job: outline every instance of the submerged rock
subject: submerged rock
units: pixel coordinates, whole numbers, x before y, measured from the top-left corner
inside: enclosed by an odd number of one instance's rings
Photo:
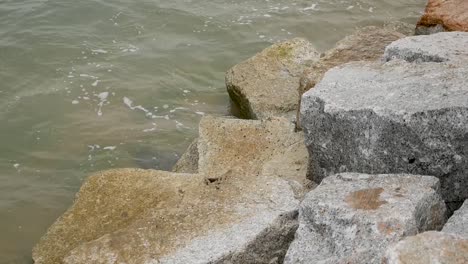
[[[430,34],[445,31],[468,31],[468,1],[464,0],[429,0],[425,10],[425,12],[417,24],[416,29],[416,34]]]
[[[179,159],[172,169],[173,172],[186,173],[197,173],[198,171],[198,138],[197,138],[192,141],[192,142],[188,147],[187,149]]]
[[[226,82],[227,90],[232,100],[238,105],[241,116],[252,119],[260,119],[275,116],[282,116],[288,113],[294,113],[297,107],[297,84],[301,74],[306,67],[319,58],[319,54],[309,42],[303,39],[296,38],[284,42],[273,45],[267,48],[246,61],[236,65],[226,73]]]
[[[363,28],[351,35],[338,42],[334,48],[328,51],[316,62],[310,67],[306,69],[300,79],[299,90],[299,106],[301,101],[301,95],[305,92],[314,87],[323,77],[326,71],[334,67],[352,61],[370,61],[379,60],[384,52],[386,46],[392,42],[401,38],[405,37],[405,35],[393,30],[371,26]],[[298,129],[300,126],[300,121],[298,117],[297,124]],[[397,27],[397,25],[393,25],[392,27]]]
[[[404,264],[408,263],[415,264],[438,264],[442,263],[447,264],[464,264],[468,263],[468,239],[462,237],[454,234],[449,234],[441,232],[429,231],[418,235],[409,237],[392,246],[388,249],[382,262],[384,264]]]
[[[306,143],[310,156],[310,173],[315,181],[319,182],[325,177],[339,172],[352,171],[367,173],[407,173],[437,176],[441,181],[443,195],[447,202],[464,201],[468,196],[468,137],[468,87],[465,83],[468,69],[464,64],[440,63],[409,63],[405,61],[397,60],[386,63],[356,62],[343,65],[327,72],[322,80],[315,88],[304,94],[301,109],[301,120],[305,131]]]
[[[415,36],[403,38],[392,43],[386,47],[383,60],[388,61],[395,59],[401,59],[410,62],[435,62],[468,63],[468,32],[443,32],[431,35]]]
[[[372,175],[353,173],[342,173],[327,178],[314,190],[308,193],[301,204],[299,214],[299,228],[285,258],[285,263],[289,264],[314,263],[330,264],[335,263],[365,263],[370,264],[379,263],[388,245],[399,240],[404,237],[428,230],[440,229],[445,221],[445,206],[439,194],[439,182],[436,177],[426,176],[398,174],[390,175]]]
[[[460,208],[456,211],[454,213],[449,219],[448,221],[443,228],[442,231],[447,233],[451,233],[462,236],[468,239],[468,200],[466,200]]]

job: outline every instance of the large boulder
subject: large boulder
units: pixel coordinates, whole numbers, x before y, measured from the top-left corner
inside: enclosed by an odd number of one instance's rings
[[[372,175],[353,173],[344,173],[328,177],[314,190],[307,194],[300,207],[299,216],[299,228],[285,258],[285,264],[318,263],[324,264],[341,263],[356,264],[360,263],[375,264],[379,263],[388,245],[398,241],[404,237],[428,230],[440,229],[445,221],[445,205],[439,194],[439,182],[437,178],[429,176],[409,175]]]
[[[354,62],[337,67],[327,72],[321,82],[313,89],[304,94],[301,106],[301,122],[305,131],[306,143],[310,156],[310,173],[315,181],[319,182],[325,177],[339,172],[352,171],[367,173],[408,173],[437,176],[441,181],[444,198],[449,202],[464,201],[468,196],[468,100],[468,87],[465,82],[468,71],[466,64],[438,63],[410,63],[400,60],[394,60],[386,63]]]
[[[297,108],[297,99],[298,97],[297,86],[301,74],[305,68],[319,58],[319,54],[309,42],[303,39],[297,38],[273,45],[249,59],[241,63],[236,65],[226,73],[226,82],[227,90],[231,98],[238,106],[241,116],[251,119],[260,119],[273,116],[281,116],[294,112]]]
[[[445,31],[468,31],[468,1],[464,0],[429,0],[424,14],[418,22],[416,28],[416,34],[430,34]]]
[[[285,253],[297,227],[296,210],[299,202],[288,182],[277,177],[248,177],[237,174],[228,175],[221,181],[208,182],[203,175],[180,174],[149,170],[121,169],[99,173],[89,177],[81,189],[73,206],[55,222],[32,252],[35,263],[194,263],[281,263]]]
[[[379,60],[384,52],[386,46],[396,40],[405,37],[405,35],[390,29],[371,26],[361,29],[349,36],[338,42],[334,48],[328,51],[316,62],[306,69],[300,79],[299,88],[299,106],[301,99],[301,95],[305,92],[312,88],[322,79],[325,72],[334,67],[352,61],[370,61]],[[300,121],[298,117],[297,123],[297,127],[300,128]],[[398,27],[398,25],[393,25],[388,27]]]
[[[195,138],[191,143],[186,150],[173,167],[172,170],[173,172],[186,173],[198,173],[198,138]]]
[[[466,200],[460,208],[456,211],[454,213],[449,219],[447,223],[445,225],[442,230],[443,232],[456,234],[464,237],[468,239],[468,200]]]
[[[410,62],[435,62],[466,63],[468,62],[468,32],[443,32],[426,36],[415,36],[403,38],[392,43],[385,48],[384,59],[386,62],[394,59],[401,59]]]
[[[441,232],[429,231],[418,235],[409,237],[392,246],[387,250],[381,264],[405,264],[409,263],[414,264],[464,264],[468,263],[468,239],[462,237],[454,234],[449,234]]]

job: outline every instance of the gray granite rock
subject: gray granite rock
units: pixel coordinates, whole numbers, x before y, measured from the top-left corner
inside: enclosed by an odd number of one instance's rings
[[[456,211],[454,213],[449,219],[448,221],[443,228],[442,231],[447,233],[451,233],[462,236],[466,238],[468,238],[468,200],[466,200],[460,208]]]
[[[172,169],[173,172],[186,173],[197,173],[198,171],[198,138],[197,138],[192,141],[192,142],[188,147],[187,149],[179,159]]]
[[[367,173],[407,173],[437,176],[441,181],[443,197],[449,202],[465,200],[468,196],[468,87],[465,80],[468,75],[468,67],[463,64],[439,63],[410,63],[400,60],[394,60],[383,64],[376,62],[354,62],[337,67],[327,72],[321,82],[313,89],[304,94],[301,109],[301,117],[310,158],[309,171],[314,181],[319,182],[325,177],[339,172],[352,171]]]
[[[445,206],[439,194],[439,181],[436,177],[426,176],[397,174],[389,175],[373,175],[353,173],[343,173],[328,177],[314,190],[308,193],[301,204],[299,212],[299,228],[285,258],[285,264],[295,264],[318,263],[324,264],[341,263],[353,264],[364,263],[368,264],[379,263],[388,245],[399,240],[408,235],[413,235],[427,230],[440,229],[445,221]]]
[[[468,63],[468,32],[444,32],[436,34],[408,37],[395,41],[386,47],[384,55],[384,60],[389,61],[393,59],[401,59],[410,62],[455,62]]]
[[[449,234],[442,232],[429,231],[418,235],[405,238],[405,239],[388,248],[382,261],[382,264],[464,264],[468,263],[468,239],[462,237],[454,234]]]
[[[282,116],[290,114],[293,116],[298,105],[298,94],[297,87],[300,76],[304,69],[319,58],[319,54],[315,49],[311,43],[304,39],[297,38],[272,45],[249,59],[236,65],[226,72],[226,82],[227,90],[233,102],[237,104],[241,116],[252,119],[261,119],[274,116]]]

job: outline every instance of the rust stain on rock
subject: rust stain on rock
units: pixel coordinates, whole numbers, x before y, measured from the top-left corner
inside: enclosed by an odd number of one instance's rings
[[[369,210],[373,210],[377,209],[382,205],[387,203],[386,201],[380,200],[380,195],[383,191],[383,188],[371,188],[369,189],[365,189],[357,191],[351,193],[346,197],[346,201],[350,207],[356,209]]]

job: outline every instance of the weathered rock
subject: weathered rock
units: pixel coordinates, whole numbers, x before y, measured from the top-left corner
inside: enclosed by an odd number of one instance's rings
[[[264,176],[250,177],[238,174],[227,175],[222,181],[207,182],[204,175],[179,174],[161,171],[122,169],[103,172],[89,177],[81,189],[73,206],[52,226],[33,251],[34,263],[281,263],[285,253],[297,227],[296,210],[299,203],[288,183],[278,177]]]
[[[384,60],[389,61],[393,59],[401,59],[410,62],[449,62],[454,63],[459,62],[464,63],[468,63],[468,32],[443,32],[435,34],[408,37],[395,41],[386,47],[384,55]]]
[[[375,27],[372,26],[363,28],[351,35],[338,42],[334,48],[328,51],[316,62],[310,67],[306,69],[300,79],[299,90],[299,106],[301,101],[301,95],[305,92],[314,87],[323,77],[328,70],[336,66],[353,61],[370,61],[379,60],[384,52],[386,46],[396,40],[405,37],[405,35],[390,29]],[[300,128],[300,121],[298,117],[297,123],[297,127]]]
[[[301,106],[301,119],[310,156],[310,174],[317,183],[327,176],[338,172],[351,171],[367,173],[407,173],[438,176],[441,181],[444,198],[448,201],[464,201],[468,196],[468,100],[468,87],[465,83],[468,75],[468,67],[447,63],[408,63],[399,59],[384,64],[367,62],[355,62],[337,67],[327,72],[321,82],[313,89],[304,94]]]
[[[184,153],[173,167],[172,170],[173,172],[186,173],[197,173],[198,171],[198,138],[195,138]]]
[[[309,183],[306,178],[308,159],[308,154],[304,142],[303,132],[294,132],[294,124],[285,118],[277,117],[266,120],[245,120],[210,117],[203,117],[199,126],[200,135],[198,143],[199,155],[199,167],[200,173],[217,177],[222,179],[225,173],[230,173],[248,175],[263,175],[278,176],[287,180],[299,195],[305,191],[304,187]]]
[[[449,219],[448,221],[443,228],[442,231],[447,233],[451,233],[462,236],[466,238],[468,238],[468,200],[466,200],[460,208],[456,211],[454,213]]]
[[[253,57],[231,68],[226,74],[226,82],[227,90],[232,100],[238,104],[241,116],[252,119],[260,119],[273,116],[282,116],[289,112],[294,113],[297,107],[297,84],[301,74],[306,67],[319,58],[319,54],[309,42],[303,39],[297,38],[277,44],[267,48]]]
[[[389,175],[372,175],[353,173],[344,173],[328,177],[314,190],[308,193],[301,204],[299,214],[299,228],[285,258],[285,263],[290,264],[313,263],[329,264],[336,263],[365,263],[369,264],[379,263],[388,245],[408,235],[413,235],[426,230],[440,229],[445,221],[445,205],[439,194],[439,182],[437,178],[428,176],[397,174]]]
[[[416,29],[416,34],[430,34],[445,31],[468,31],[468,1],[464,0],[429,0],[425,10],[425,14],[421,18],[417,24]]]
[[[384,264],[404,264],[408,263],[415,264],[463,264],[468,263],[468,239],[453,234],[449,234],[441,232],[429,231],[418,235],[409,237],[392,246],[388,249],[382,262]]]

